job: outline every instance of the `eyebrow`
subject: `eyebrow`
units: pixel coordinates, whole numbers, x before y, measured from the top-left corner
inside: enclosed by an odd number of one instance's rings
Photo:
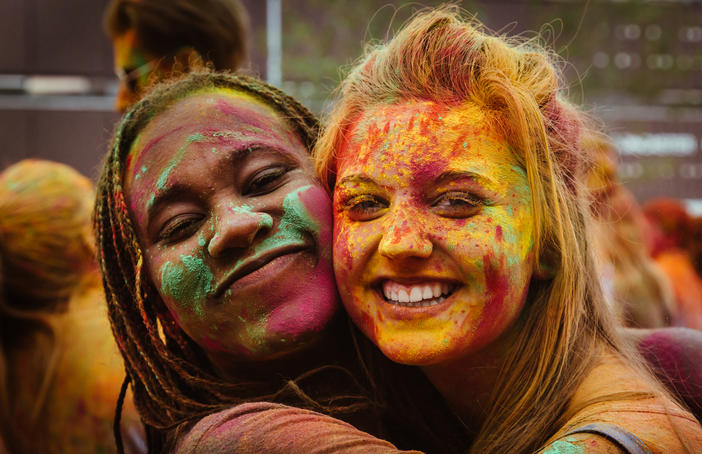
[[[497,185],[497,182],[493,179],[485,175],[474,172],[468,171],[464,171],[451,170],[444,172],[436,178],[435,182],[440,184],[456,180],[467,179],[473,180],[482,185]]]
[[[341,179],[335,186],[340,187],[345,185],[358,184],[370,184],[379,186],[385,188],[389,187],[378,182],[372,178],[365,175],[359,174],[352,174]]]
[[[475,181],[479,184],[484,185],[490,185],[494,186],[498,183],[493,179],[487,176],[475,172],[467,171],[449,170],[440,174],[437,178],[433,180],[432,184],[440,184],[456,180],[467,179]],[[365,175],[359,174],[353,174],[343,178],[337,183],[337,187],[349,184],[373,184],[383,187],[387,187],[379,183],[375,180]]]

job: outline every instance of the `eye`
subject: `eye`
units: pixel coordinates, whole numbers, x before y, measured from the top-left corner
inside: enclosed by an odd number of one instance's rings
[[[284,176],[289,172],[290,168],[285,166],[276,166],[263,169],[253,175],[246,183],[242,192],[245,195],[262,195],[273,191],[283,184],[285,181]]]
[[[363,194],[361,195],[353,196],[343,203],[343,207],[348,212],[351,219],[358,221],[365,221],[374,219],[381,215],[384,210],[388,207],[388,202],[378,196],[367,194]]]
[[[190,236],[196,232],[204,216],[190,213],[188,214],[182,214],[169,219],[158,233],[158,241],[164,241],[168,243],[174,243],[182,240]]]
[[[484,199],[473,194],[465,192],[453,191],[439,195],[433,202],[432,207],[440,216],[452,218],[466,218],[477,214],[485,203]]]

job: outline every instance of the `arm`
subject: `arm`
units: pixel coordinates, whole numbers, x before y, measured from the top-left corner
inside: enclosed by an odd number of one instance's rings
[[[177,442],[176,454],[222,453],[252,454],[256,453],[285,454],[310,454],[364,453],[379,454],[408,453],[422,454],[417,451],[400,451],[390,443],[367,434],[342,421],[312,411],[271,403],[260,402],[244,404],[213,414],[202,419],[186,434]]]

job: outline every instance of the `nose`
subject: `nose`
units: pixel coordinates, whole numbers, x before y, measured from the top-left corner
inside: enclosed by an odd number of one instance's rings
[[[252,212],[247,211],[245,212],[237,212],[224,214],[214,221],[214,234],[210,240],[207,249],[210,256],[217,257],[231,249],[243,249],[249,247],[259,233],[271,229],[273,225],[273,219],[268,213]]]
[[[404,206],[399,206],[395,208],[384,227],[384,232],[379,245],[379,250],[380,254],[389,259],[396,260],[410,258],[427,258],[431,255],[433,248],[431,240],[427,234],[421,215],[414,210],[411,210]]]

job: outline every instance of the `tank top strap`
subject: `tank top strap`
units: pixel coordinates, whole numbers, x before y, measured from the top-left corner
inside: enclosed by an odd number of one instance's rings
[[[608,424],[593,423],[576,428],[568,432],[565,436],[582,433],[587,433],[599,435],[607,439],[615,444],[629,454],[652,454],[644,442],[632,433],[617,426]]]

